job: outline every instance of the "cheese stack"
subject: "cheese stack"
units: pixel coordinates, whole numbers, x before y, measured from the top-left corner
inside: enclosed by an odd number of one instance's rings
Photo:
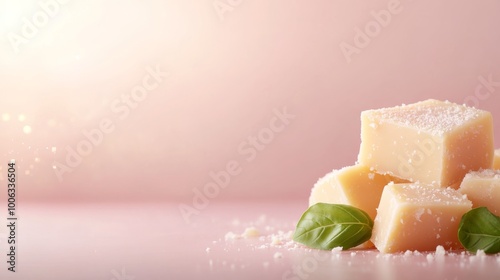
[[[461,187],[462,179],[471,171],[491,169],[495,158],[493,135],[493,122],[491,113],[474,108],[456,104],[447,101],[427,100],[421,102],[389,108],[363,111],[361,115],[361,145],[357,165],[329,173],[325,179],[320,179],[311,192],[310,205],[318,202],[341,203],[353,205],[374,216],[374,227],[371,240],[381,252],[388,253],[409,250],[430,250],[440,245],[448,249],[460,248],[456,235],[461,216],[472,208],[486,204],[482,199],[472,202],[456,189],[471,189]],[[377,177],[375,181],[369,181],[370,177]],[[500,196],[495,203],[500,203]]]
[[[309,206],[318,203],[345,204],[354,206],[364,211],[370,216],[372,220],[375,219],[377,207],[383,190],[386,185],[391,182],[399,183],[410,182],[390,175],[385,175],[377,173],[366,166],[362,165],[354,165],[330,172],[316,183],[313,188],[309,200]],[[366,249],[374,247],[373,242],[367,241],[356,248]]]

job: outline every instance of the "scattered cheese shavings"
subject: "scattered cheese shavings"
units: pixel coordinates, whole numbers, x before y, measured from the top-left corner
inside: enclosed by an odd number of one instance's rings
[[[254,227],[247,227],[242,235],[242,237],[247,238],[257,237],[260,236],[260,232]]]
[[[228,232],[227,234],[226,232],[225,239],[227,241],[232,240],[239,239],[242,237],[232,232]]]
[[[337,246],[339,247],[335,247],[330,251],[335,252],[339,252],[343,250],[343,247]]]
[[[275,235],[272,235],[271,238],[271,245],[275,246],[280,245],[284,244],[283,243],[283,241],[279,236]]]
[[[430,262],[432,262],[434,259],[434,255],[430,253],[428,255],[427,253],[426,259]]]
[[[279,259],[283,258],[283,254],[279,252],[276,252],[273,256],[274,259]]]
[[[477,250],[476,255],[478,257],[482,258],[486,257],[486,255],[484,251],[485,250]]]
[[[241,235],[236,234],[232,232],[227,232],[225,236],[225,240],[227,241],[239,239],[244,238],[248,238],[259,237],[260,235],[260,233],[257,228],[253,227],[247,227]]]
[[[435,251],[436,256],[443,256],[447,253],[446,252],[443,246],[439,245],[436,248],[436,253]]]

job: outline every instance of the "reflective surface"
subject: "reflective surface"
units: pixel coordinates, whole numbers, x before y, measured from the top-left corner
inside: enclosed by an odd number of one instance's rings
[[[292,201],[280,203],[250,202],[211,204],[197,215],[191,216],[192,222],[188,224],[183,220],[176,203],[156,204],[95,204],[67,205],[19,204],[17,234],[18,244],[16,273],[7,272],[6,262],[2,262],[0,273],[1,279],[101,279],[106,280],[177,279],[404,279],[496,279],[500,273],[500,255],[476,256],[460,252],[448,252],[443,256],[430,252],[387,255],[380,254],[375,250],[364,250],[335,252],[311,250],[292,242],[289,237],[296,221],[306,206],[304,201]],[[6,227],[2,225],[0,251],[4,261],[7,253]]]

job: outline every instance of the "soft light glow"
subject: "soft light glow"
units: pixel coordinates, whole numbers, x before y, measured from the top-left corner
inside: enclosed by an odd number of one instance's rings
[[[36,1],[27,1],[7,0],[0,4],[0,30],[3,32],[18,32],[22,25],[21,18],[28,16],[30,11],[36,3]]]
[[[23,132],[26,134],[30,134],[32,131],[32,130],[31,126],[27,125],[26,124],[23,128]]]
[[[10,115],[7,113],[3,113],[2,116],[2,120],[6,122],[10,120]]]

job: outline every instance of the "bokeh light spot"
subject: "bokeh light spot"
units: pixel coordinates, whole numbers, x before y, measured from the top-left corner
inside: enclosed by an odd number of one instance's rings
[[[32,130],[31,126],[27,125],[26,124],[23,128],[23,132],[26,134],[30,134],[32,131]]]
[[[2,116],[2,120],[6,122],[10,120],[10,115],[7,113],[3,113]]]

